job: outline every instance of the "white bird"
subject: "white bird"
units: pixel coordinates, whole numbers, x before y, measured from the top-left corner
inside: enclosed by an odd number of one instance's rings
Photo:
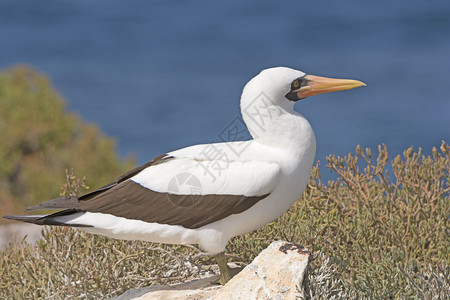
[[[306,118],[293,110],[295,102],[309,96],[359,87],[366,84],[356,80],[334,79],[308,75],[300,71],[284,67],[277,67],[264,70],[248,82],[243,90],[240,102],[242,117],[253,139],[246,141],[196,145],[167,153],[156,158],[144,165],[128,172],[112,183],[80,197],[60,198],[47,201],[28,209],[57,209],[61,211],[47,215],[3,216],[7,218],[42,225],[51,225],[76,227],[87,232],[125,240],[140,240],[173,244],[198,244],[206,251],[215,255],[221,272],[220,283],[225,284],[234,274],[227,264],[223,253],[230,238],[255,230],[281,216],[302,194],[307,184],[316,149],[316,140],[312,129]],[[233,129],[237,130],[241,120],[237,120]]]

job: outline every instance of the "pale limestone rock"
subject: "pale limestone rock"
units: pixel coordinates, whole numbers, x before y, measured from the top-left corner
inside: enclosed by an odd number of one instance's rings
[[[250,299],[299,299],[304,297],[303,280],[305,276],[310,254],[308,250],[298,245],[282,241],[276,241],[258,255],[251,264],[246,267],[223,287],[209,284],[218,276],[210,277],[172,286],[158,286],[141,289],[137,294],[125,294],[116,298],[121,300],[136,299],[134,300],[165,299],[177,300],[186,299],[196,300],[207,299],[215,300]]]
[[[258,255],[250,265],[233,278],[221,289],[212,296],[212,300],[227,299],[298,299],[303,297],[303,281],[306,271],[310,254],[306,249],[294,244],[281,241],[276,241]]]
[[[218,274],[210,277],[193,280],[185,283],[173,285],[159,285],[141,288],[128,291],[120,296],[109,300],[154,300],[152,299],[160,300],[164,299],[177,300],[183,300],[206,299],[222,286],[214,285],[210,283],[219,279]]]

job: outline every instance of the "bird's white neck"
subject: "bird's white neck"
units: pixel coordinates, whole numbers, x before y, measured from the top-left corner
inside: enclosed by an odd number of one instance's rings
[[[248,129],[254,140],[262,144],[273,145],[285,149],[300,150],[311,147],[315,149],[315,139],[313,131],[308,121],[300,114],[293,110],[294,102],[287,102],[286,107],[275,105],[264,96],[266,95],[262,94],[251,102],[242,100],[241,108],[241,112]]]

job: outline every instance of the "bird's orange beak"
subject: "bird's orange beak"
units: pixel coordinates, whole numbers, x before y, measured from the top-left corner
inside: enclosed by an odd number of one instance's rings
[[[311,75],[306,75],[304,78],[307,83],[297,90],[292,92],[296,92],[299,98],[303,98],[315,95],[332,92],[352,89],[366,85],[362,82],[357,80],[343,79],[337,79],[322,77]]]

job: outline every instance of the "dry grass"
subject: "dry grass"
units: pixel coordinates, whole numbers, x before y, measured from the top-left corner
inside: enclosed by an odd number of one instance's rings
[[[423,156],[420,149],[416,152],[411,148],[391,160],[391,172],[386,171],[389,160],[387,149],[380,145],[377,157],[373,158],[369,149],[363,150],[358,147],[355,154],[350,154],[343,158],[332,156],[327,157],[327,167],[338,175],[338,179],[326,184],[321,183],[318,167],[314,167],[307,191],[289,211],[277,220],[254,232],[232,239],[228,245],[229,253],[233,253],[233,260],[248,263],[273,240],[283,239],[302,244],[312,250],[314,255],[309,274],[308,297],[312,299],[364,298],[383,299],[448,299],[450,287],[448,280],[449,270],[449,223],[450,209],[449,192],[450,146],[443,142],[439,150],[433,149],[431,158]],[[50,299],[71,298],[104,298],[119,294],[129,289],[154,284],[179,282],[211,271],[211,259],[200,254],[194,248],[162,245],[140,242],[124,242],[90,235],[64,228],[53,228],[44,232],[44,239],[35,245],[11,245],[2,250],[0,258],[0,298],[46,298]],[[67,184],[73,187],[72,193],[81,185],[82,181]]]

